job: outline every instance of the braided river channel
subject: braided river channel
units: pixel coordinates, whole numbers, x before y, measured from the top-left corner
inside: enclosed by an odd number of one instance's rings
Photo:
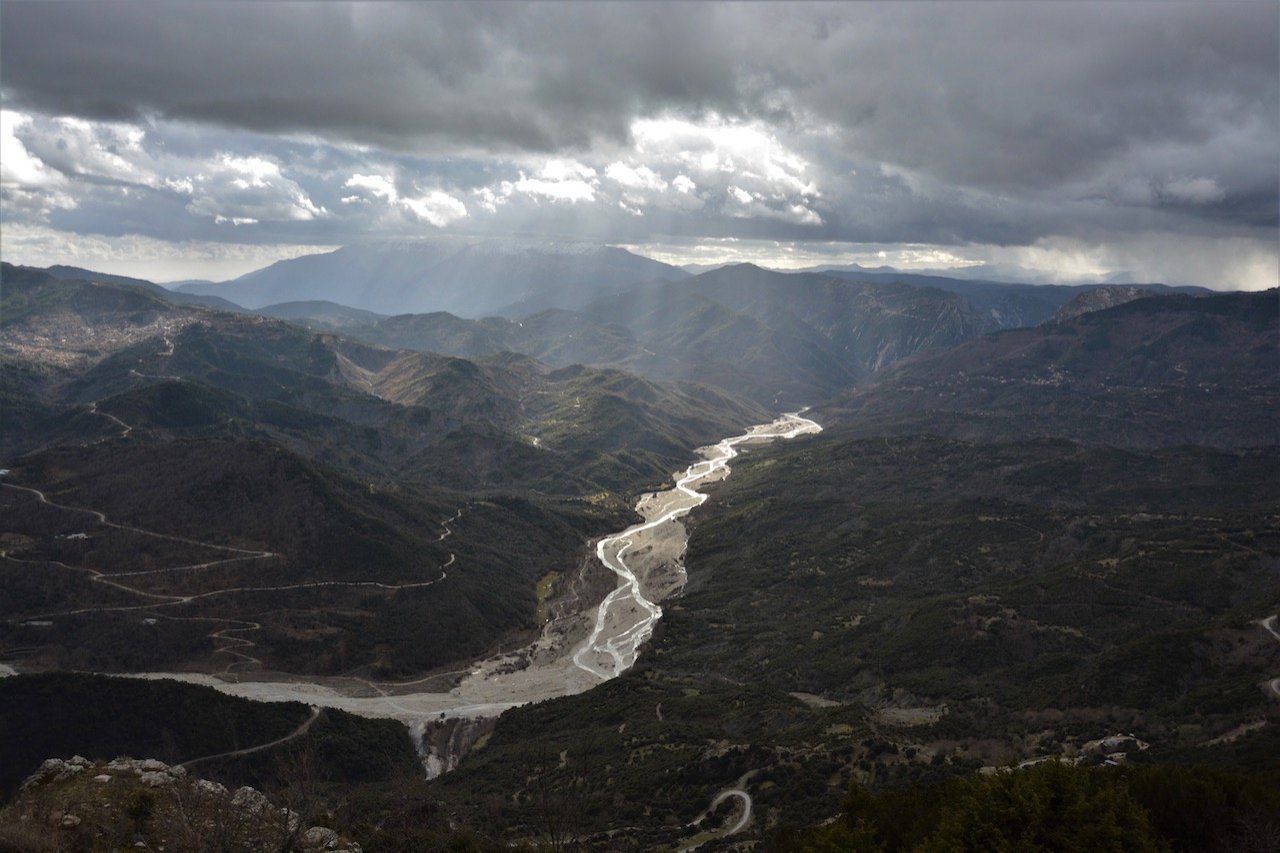
[[[619,675],[634,665],[662,612],[659,602],[680,590],[685,581],[684,555],[689,537],[681,519],[708,498],[696,488],[726,478],[739,447],[820,432],[819,424],[793,412],[696,451],[701,458],[677,476],[674,489],[642,495],[635,508],[644,521],[596,542],[597,563],[586,570],[598,572],[600,563],[617,576],[617,585],[600,602],[585,602],[549,618],[537,639],[525,647],[486,658],[459,672],[432,675],[409,682],[381,682],[351,677],[317,678],[246,672],[233,674],[149,673],[141,677],[172,678],[208,685],[228,694],[264,701],[297,701],[320,707],[336,708],[363,716],[398,719],[408,725],[419,746],[428,776],[452,769],[458,750],[448,751],[432,733],[447,723],[495,717],[511,707],[582,692]]]

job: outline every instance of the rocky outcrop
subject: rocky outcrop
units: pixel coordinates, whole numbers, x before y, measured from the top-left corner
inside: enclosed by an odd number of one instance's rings
[[[1135,286],[1103,286],[1084,291],[1060,307],[1045,323],[1050,324],[1066,322],[1084,314],[1102,310],[1143,298],[1157,296],[1156,292],[1146,288]]]
[[[100,849],[132,848],[177,851],[297,851],[301,853],[360,853],[361,846],[324,826],[307,826],[303,815],[287,807],[278,806],[262,792],[248,786],[231,790],[219,782],[191,777],[182,766],[171,766],[155,759],[118,758],[109,762],[94,762],[78,755],[69,759],[48,759],[24,782],[16,799],[0,813],[0,850],[11,840],[20,839],[19,849]]]

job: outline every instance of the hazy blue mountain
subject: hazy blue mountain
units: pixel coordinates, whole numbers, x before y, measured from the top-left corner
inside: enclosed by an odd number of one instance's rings
[[[583,312],[598,324],[613,323],[630,331],[649,355],[632,363],[633,369],[674,378],[699,378],[777,407],[820,401],[901,358],[923,349],[951,346],[995,328],[963,299],[938,290],[901,285],[890,287],[848,282],[824,275],[776,273],[745,263],[723,268],[680,282],[647,289],[636,289],[592,303]]]
[[[428,238],[369,241],[326,253],[284,260],[221,285],[183,285],[182,292],[218,295],[253,308],[284,302],[323,300],[386,314],[413,312],[447,311],[462,316],[506,315],[519,316],[554,307],[575,309],[600,295],[643,282],[683,278],[686,274],[677,268],[612,247],[590,244],[456,238]]]
[[[613,370],[555,371],[527,356],[500,352],[477,360],[383,348],[264,317],[216,312],[172,303],[146,289],[130,285],[54,279],[42,271],[5,265],[0,354],[5,371],[0,380],[0,454],[23,452],[63,440],[83,441],[117,433],[120,425],[86,410],[93,405],[140,428],[165,435],[255,435],[326,463],[386,475],[427,464],[436,479],[464,486],[477,470],[454,453],[422,453],[441,442],[483,436],[525,458],[522,467],[492,467],[485,480],[510,486],[512,474],[551,493],[631,488],[664,478],[693,448],[768,416],[758,405],[709,388],[648,381]],[[577,475],[586,452],[597,475],[590,481]],[[164,384],[164,392],[137,393]]]
[[[515,320],[492,317],[470,321],[446,312],[398,315],[369,325],[344,327],[343,332],[378,344],[473,358],[508,350],[528,354],[550,365],[590,364],[622,368],[651,378],[690,380],[719,386],[775,408],[821,401],[902,357],[926,348],[950,346],[998,327],[972,309],[964,298],[932,288],[855,283],[817,274],[783,274],[740,263],[677,282],[640,285],[596,299],[578,311],[550,309]]]
[[[309,300],[274,304],[257,309],[253,313],[278,319],[310,321],[317,325],[337,329],[341,329],[349,326],[364,325],[377,322],[387,316],[381,314],[354,308],[326,300]]]
[[[720,269],[724,267],[734,265],[733,261],[724,263],[702,264],[683,264],[680,268],[691,275],[698,275]]]

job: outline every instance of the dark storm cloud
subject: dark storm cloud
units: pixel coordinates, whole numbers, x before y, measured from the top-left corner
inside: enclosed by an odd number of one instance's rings
[[[803,96],[844,128],[848,139],[866,154],[968,185],[998,188],[1023,188],[1053,185],[1085,175],[1105,162],[1159,146],[1199,146],[1211,143],[1224,129],[1253,123],[1276,130],[1277,5],[1085,3],[1016,5],[1000,3],[920,5],[876,11],[874,23],[841,29],[807,56],[818,68],[850,56],[840,74],[821,75]]]
[[[120,119],[149,114],[213,122],[259,131],[297,131],[410,149],[444,145],[468,149],[549,151],[626,139],[634,116],[664,111],[763,116],[774,123],[833,123],[861,153],[967,185],[996,188],[1040,187],[1070,180],[1146,146],[1210,144],[1223,127],[1258,121],[1262,131],[1276,132],[1277,4],[939,4],[807,6],[680,4],[274,4],[8,3],[3,11],[3,83],[21,103],[41,111]]]
[[[86,4],[6,3],[3,32],[4,82],[23,104],[48,112],[131,120],[148,114],[218,123],[252,130],[308,132],[400,148],[445,144],[469,148],[548,151],[601,138],[625,139],[632,115],[655,108],[711,106],[730,111],[737,97],[732,64],[711,46],[698,44],[717,12],[710,4],[670,9],[658,5],[614,6],[391,4],[202,3],[162,6],[152,3],[97,2]]]
[[[53,205],[59,225],[89,233],[232,235],[239,240],[350,240],[364,233],[446,227],[642,241],[655,234],[903,243],[1027,245],[1047,236],[1096,241],[1150,232],[1274,241],[1280,180],[1280,3],[844,3],[840,4],[692,3],[285,3],[7,2],[0,9],[0,79],[6,108],[37,117],[12,131],[27,152],[57,174],[7,192],[7,215],[39,217]],[[128,122],[146,131],[140,148],[109,162],[110,144],[49,124],[51,115]],[[98,185],[106,181],[142,187],[126,198]],[[84,147],[64,155],[49,147],[78,139]],[[725,129],[735,127],[757,134],[745,142]],[[262,175],[255,156],[280,167]]]

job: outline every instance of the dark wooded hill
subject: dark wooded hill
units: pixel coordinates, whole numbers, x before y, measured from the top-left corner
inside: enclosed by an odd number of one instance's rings
[[[590,836],[622,823],[658,844],[683,836],[666,829],[695,819],[717,791],[735,786],[747,772],[760,832],[778,819],[815,824],[831,814],[851,779],[880,790],[1040,757],[1102,754],[1088,743],[1118,732],[1135,735],[1151,749],[1128,748],[1130,760],[1198,761],[1265,773],[1278,742],[1267,685],[1275,675],[1274,639],[1256,624],[1280,600],[1280,529],[1273,511],[1280,497],[1280,452],[1178,448],[1149,452],[1089,448],[1063,441],[980,444],[926,437],[814,439],[747,453],[695,522],[688,558],[689,586],[667,609],[639,670],[595,691],[504,714],[487,746],[440,783],[457,803],[504,802],[501,819],[515,835],[537,832],[543,806],[519,790],[581,790],[579,831]]]
[[[579,832],[605,846],[605,831],[621,821],[651,844],[674,843],[717,791],[745,784],[764,837],[783,822],[816,823],[830,816],[852,780],[878,792],[1052,755],[1099,764],[1119,750],[1134,764],[1198,762],[1258,774],[1250,789],[1275,783],[1275,640],[1258,622],[1275,610],[1280,549],[1280,456],[1274,431],[1275,293],[1150,297],[1043,328],[1004,332],[912,358],[814,416],[829,427],[822,435],[744,453],[731,477],[693,517],[686,591],[670,603],[638,670],[590,694],[510,712],[487,744],[440,787],[459,803],[505,802],[499,821],[514,834],[535,834],[545,822],[546,801],[519,793],[551,789]],[[1231,818],[1214,819],[1213,848],[1233,849]],[[1119,733],[1136,737],[1107,747],[1102,738]]]
[[[120,426],[103,417],[86,418],[85,409],[140,418],[137,428],[154,426],[167,434],[250,434],[278,442],[312,459],[397,479],[420,468],[441,476],[448,486],[466,488],[471,477],[486,486],[534,487],[543,491],[578,494],[601,490],[633,491],[662,480],[688,458],[691,449],[768,417],[761,407],[708,387],[647,381],[612,370],[552,370],[530,358],[499,353],[480,362],[426,353],[388,350],[262,318],[172,305],[156,294],[128,286],[57,280],[34,271],[7,267],[0,351],[7,360],[4,403],[13,415],[0,433],[0,448],[10,453],[30,450],[61,438],[90,440],[120,432]],[[431,451],[442,441],[470,449],[465,458]]]
[[[965,438],[1014,438],[1028,436],[1059,436],[1092,443],[1150,447],[1185,444],[1231,447],[1272,445],[1280,438],[1280,376],[1276,360],[1280,347],[1280,291],[1193,296],[1157,296],[1078,316],[1064,322],[988,335],[944,352],[926,352],[895,366],[868,383],[822,406],[822,417],[855,435],[900,434],[923,432]]]
[[[399,677],[483,653],[500,640],[536,630],[535,585],[545,574],[577,569],[593,537],[628,524],[635,494],[660,485],[691,460],[691,450],[769,417],[761,407],[710,387],[649,381],[614,369],[548,368],[526,356],[504,352],[478,361],[377,347],[266,318],[174,304],[157,290],[126,283],[65,280],[6,264],[0,333],[5,483],[44,491],[56,506],[42,504],[33,492],[5,487],[4,647],[22,649],[28,663],[104,670],[244,666],[323,674],[354,670]],[[115,527],[78,508],[106,513]]]
[[[45,758],[80,756],[105,762],[121,756],[152,757],[174,764],[267,743],[287,736],[308,719],[310,709],[297,702],[262,703],[232,697],[209,688],[167,680],[146,681],[73,673],[50,673],[0,679],[0,727],[23,736],[6,738],[0,746],[0,798],[8,799]],[[331,709],[325,710],[302,737],[251,757],[200,762],[198,774],[233,785],[278,783],[282,757],[306,752],[316,774],[332,782],[387,781],[416,770],[417,760],[405,729],[392,721],[366,719]]]

